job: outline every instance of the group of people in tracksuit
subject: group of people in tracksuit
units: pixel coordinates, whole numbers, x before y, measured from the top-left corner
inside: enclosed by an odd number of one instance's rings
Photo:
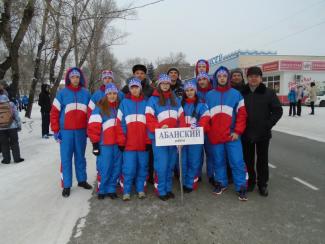
[[[174,198],[173,187],[173,176],[179,176],[178,161],[178,153],[182,149],[182,169],[183,189],[186,194],[196,190],[201,177],[203,162],[206,161],[207,173],[210,182],[214,187],[213,194],[220,195],[227,189],[229,176],[234,184],[239,200],[246,201],[248,188],[247,169],[244,158],[241,137],[245,131],[248,116],[246,110],[244,99],[240,92],[244,85],[242,70],[231,72],[225,67],[221,66],[214,72],[213,77],[209,76],[209,63],[205,60],[198,60],[195,70],[196,75],[194,79],[181,83],[179,71],[175,68],[169,69],[167,73],[161,73],[155,83],[150,83],[146,77],[147,70],[144,65],[138,64],[133,67],[133,76],[127,80],[125,87],[119,90],[115,84],[114,76],[112,71],[104,70],[101,75],[102,86],[92,95],[87,91],[85,77],[79,68],[71,68],[67,71],[65,79],[66,87],[58,92],[51,109],[51,128],[54,133],[54,138],[60,143],[62,196],[69,197],[72,184],[72,161],[73,157],[78,186],[87,189],[93,188],[87,181],[85,151],[88,136],[94,147],[92,151],[96,157],[97,179],[97,190],[98,200],[108,197],[112,199],[118,198],[117,191],[119,187],[124,201],[131,200],[131,194],[134,186],[139,199],[146,199],[146,185],[148,181],[153,183],[155,192],[159,198],[164,201]],[[156,146],[155,129],[179,128],[188,127],[193,129],[203,126],[204,134],[204,145],[166,146]],[[240,82],[233,83],[232,78],[239,72],[241,76]]]

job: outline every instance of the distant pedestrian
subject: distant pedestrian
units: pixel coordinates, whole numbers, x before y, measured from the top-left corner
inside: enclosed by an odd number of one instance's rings
[[[316,90],[315,82],[311,82],[309,90],[309,95],[310,103],[311,111],[310,115],[314,115],[315,114],[314,109],[315,102],[317,101],[317,97]]]
[[[13,158],[15,163],[19,163],[25,160],[20,156],[20,151],[18,139],[18,131],[21,131],[21,122],[18,111],[16,107],[13,102],[10,102],[8,97],[3,93],[0,97],[0,141],[3,157],[2,164],[9,164],[11,160],[11,155],[10,148],[12,151]]]
[[[299,85],[297,91],[297,115],[300,116],[301,116],[301,111],[302,107],[301,109],[303,99],[304,97],[304,89],[302,85]]]
[[[26,112],[28,106],[29,100],[29,99],[25,94],[22,98],[22,110],[23,108]]]
[[[41,92],[39,95],[38,105],[41,107],[42,128],[42,138],[47,139],[48,139],[50,135],[49,130],[50,120],[51,102],[49,89],[49,85],[46,84],[42,84],[41,88]]]
[[[289,116],[291,116],[295,117],[296,115],[296,106],[297,98],[297,94],[295,90],[295,88],[291,88],[288,94],[288,99],[290,107],[289,110]]]

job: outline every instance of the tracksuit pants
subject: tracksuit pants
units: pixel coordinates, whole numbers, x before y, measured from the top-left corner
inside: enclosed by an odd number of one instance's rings
[[[253,142],[243,141],[243,143],[244,155],[248,173],[249,177],[248,182],[249,185],[256,184],[256,180],[259,187],[263,187],[267,186],[267,183],[269,179],[268,155],[269,144],[270,140],[266,140],[258,142]],[[257,176],[256,178],[255,163],[255,152],[257,156],[256,163]]]
[[[178,157],[177,148],[176,146],[161,146],[157,147],[155,141],[152,141],[154,157],[155,183],[154,182],[155,189],[158,195],[161,196],[165,196],[168,192],[172,192],[172,186],[173,174]]]
[[[222,144],[216,144],[212,145],[212,149],[214,157],[214,178],[215,182],[220,183],[223,187],[227,187],[228,185],[226,156],[228,157],[229,163],[232,173],[234,183],[236,191],[240,191],[242,189],[246,189],[246,168],[245,163],[243,159],[243,154],[241,141],[239,138],[238,140],[232,141]]]
[[[133,183],[135,182],[136,192],[144,192],[145,190],[146,183],[148,172],[148,156],[149,156],[147,151],[124,151],[123,156],[122,173],[120,183],[121,187],[123,190],[123,194],[130,194],[131,192]]]
[[[72,185],[72,158],[74,158],[75,173],[78,182],[82,182],[87,181],[86,165],[85,152],[87,140],[86,129],[79,129],[77,130],[61,130],[62,139],[60,144],[61,166],[61,184],[63,188],[70,188]]]
[[[100,145],[100,154],[97,158],[96,164],[97,166],[97,182],[98,180],[97,190],[98,194],[116,193],[116,188],[121,171],[122,161],[122,154],[119,149],[117,145]]]
[[[201,164],[201,160],[203,152],[203,145],[187,145],[182,147],[182,169],[183,185],[187,187],[193,189],[197,189],[198,181],[198,174]]]

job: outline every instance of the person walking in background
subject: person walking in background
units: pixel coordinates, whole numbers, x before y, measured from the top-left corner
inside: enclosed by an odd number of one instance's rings
[[[5,164],[9,164],[11,160],[11,154],[10,149],[11,149],[13,157],[15,163],[19,163],[25,160],[21,158],[18,138],[18,132],[21,131],[21,122],[18,111],[16,107],[13,102],[10,102],[8,97],[2,91],[0,97],[0,141],[3,158],[2,163]]]
[[[259,190],[261,196],[268,196],[268,188],[267,190],[269,176],[268,159],[268,153],[272,127],[279,121],[282,116],[283,112],[281,104],[278,98],[273,90],[265,86],[262,82],[262,70],[258,67],[254,66],[249,68],[247,71],[248,84],[246,84],[242,92],[245,102],[246,109],[248,116],[246,129],[242,137],[244,157],[249,177],[248,182],[248,191],[253,191],[255,187],[257,178],[257,183]],[[257,156],[256,164],[257,174],[256,178],[255,165],[255,152]]]
[[[297,115],[300,116],[301,116],[302,103],[304,96],[304,89],[302,85],[299,85],[297,91]]]
[[[289,116],[291,116],[295,117],[296,115],[296,110],[297,94],[295,88],[292,87],[289,92],[288,95],[288,99],[290,107],[289,110]]]
[[[41,107],[42,128],[42,138],[47,139],[48,139],[50,135],[49,130],[50,120],[51,102],[49,89],[49,85],[46,84],[42,84],[41,88],[41,92],[39,95],[38,105]]]
[[[315,114],[314,109],[315,102],[317,101],[317,97],[316,90],[315,82],[311,82],[310,85],[309,92],[309,96],[308,94],[310,101],[311,111],[310,115],[314,115]]]
[[[26,112],[28,106],[29,100],[29,99],[25,94],[22,98],[22,110],[23,108]]]

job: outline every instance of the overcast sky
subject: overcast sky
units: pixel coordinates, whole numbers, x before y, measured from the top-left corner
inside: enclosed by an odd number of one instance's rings
[[[141,57],[153,62],[159,57],[166,57],[172,52],[185,52],[188,62],[193,63],[200,58],[210,59],[220,53],[226,54],[239,49],[267,50],[278,51],[278,54],[288,54],[325,55],[325,1],[313,0],[202,0],[166,0],[163,2],[138,10],[137,20],[115,22],[115,26],[121,30],[129,33],[122,46],[114,46],[113,51],[120,61],[135,57]],[[120,6],[132,2],[139,6],[154,0],[140,0],[136,1],[118,0]]]

